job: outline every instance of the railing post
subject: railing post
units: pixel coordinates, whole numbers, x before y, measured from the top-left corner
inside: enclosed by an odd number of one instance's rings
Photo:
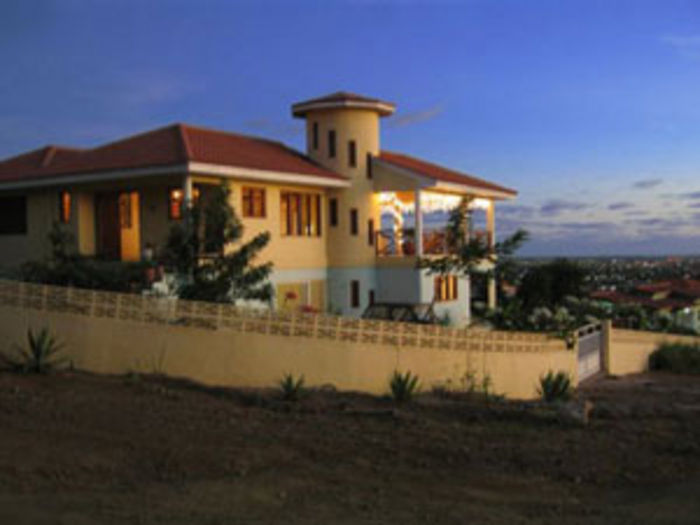
[[[423,229],[421,205],[420,190],[415,190],[414,195],[414,202],[415,228],[414,226],[415,234],[415,254],[419,257],[423,255]]]

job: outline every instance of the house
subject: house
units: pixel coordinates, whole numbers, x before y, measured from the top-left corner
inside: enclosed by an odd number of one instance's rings
[[[306,155],[275,141],[183,124],[175,124],[88,149],[51,145],[0,161],[0,247],[5,267],[48,254],[47,232],[56,220],[66,224],[75,235],[78,249],[82,255],[127,261],[140,260],[145,250],[157,252],[163,246],[171,225],[182,218],[182,208],[225,178],[231,184],[233,204],[245,227],[245,240],[264,230],[272,233],[261,259],[273,261],[277,308],[293,309],[304,306],[356,316],[372,301],[430,302],[435,298],[439,315],[447,313],[455,323],[469,320],[470,280],[456,277],[440,279],[416,268],[416,257],[444,253],[444,228],[431,228],[423,221],[429,214],[454,207],[462,196],[473,196],[473,207],[485,215],[484,227],[471,232],[495,243],[495,202],[516,197],[514,190],[404,154],[380,149],[380,120],[394,113],[395,104],[342,91],[292,105],[292,115],[306,122]],[[495,306],[495,285],[489,283],[489,302]]]
[[[696,332],[700,333],[700,281],[689,279],[673,279],[657,282],[637,285],[629,292],[622,292],[614,290],[599,290],[592,293],[590,298],[603,303],[618,305],[637,305],[652,313],[662,313],[670,315],[678,324]]]

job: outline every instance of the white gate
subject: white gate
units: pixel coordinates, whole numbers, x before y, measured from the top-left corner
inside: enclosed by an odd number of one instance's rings
[[[578,343],[578,380],[581,382],[600,372],[603,368],[603,356],[604,346],[603,331],[601,323],[594,323],[577,329]]]

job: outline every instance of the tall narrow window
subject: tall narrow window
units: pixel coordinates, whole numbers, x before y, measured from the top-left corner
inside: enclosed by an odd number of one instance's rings
[[[318,150],[319,138],[319,129],[318,122],[313,122],[312,127],[312,145],[314,150]]]
[[[330,198],[329,201],[329,222],[331,226],[338,226],[338,200],[335,198]]]
[[[356,143],[353,139],[348,142],[348,163],[349,167],[356,167],[357,163],[356,148]]]
[[[328,153],[330,158],[335,158],[336,156],[336,134],[335,130],[329,130],[328,135]]]
[[[375,291],[373,290],[369,290],[368,297],[369,305],[374,305],[375,301]]]
[[[350,303],[352,308],[360,308],[360,284],[358,280],[351,280],[351,295],[350,299],[351,299]]]
[[[374,239],[375,235],[374,228],[374,220],[369,218],[368,223],[368,244],[371,246],[375,245],[374,244]]]
[[[264,218],[266,215],[266,197],[264,188],[242,187],[242,213],[243,217],[256,218]]]
[[[357,235],[359,230],[358,223],[358,212],[356,208],[354,208],[350,210],[350,231],[351,235]]]
[[[372,157],[371,153],[367,153],[366,164],[367,176],[368,180],[373,178],[372,165]]]
[[[182,217],[184,202],[184,190],[181,188],[171,188],[168,193],[168,216],[170,220],[180,220]],[[193,187],[192,194],[193,201],[197,202],[199,198],[200,192],[198,187]]]
[[[436,302],[443,302],[456,300],[458,297],[458,280],[456,276],[452,275],[448,276],[441,276],[435,277],[434,285],[435,289],[434,293]]]
[[[60,192],[59,197],[59,218],[61,223],[68,224],[71,218],[71,196],[70,192],[64,190]]]
[[[320,211],[321,203],[321,196],[318,194],[313,194],[290,192],[282,192],[280,199],[281,229],[282,235],[295,236],[320,236],[322,231],[321,226],[321,215]]]

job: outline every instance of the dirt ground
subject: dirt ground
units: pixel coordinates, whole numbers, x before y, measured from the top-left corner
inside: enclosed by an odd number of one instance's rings
[[[472,395],[421,395],[416,402],[397,408],[393,401],[355,394],[315,391],[298,403],[281,402],[277,393],[203,388],[181,381],[145,376],[103,377],[73,372],[49,376],[0,375],[0,524],[107,523],[168,524],[483,523],[487,524],[700,523],[700,378],[651,375],[597,381],[578,394],[596,403],[588,426],[562,423],[547,410],[520,403],[488,400]]]

